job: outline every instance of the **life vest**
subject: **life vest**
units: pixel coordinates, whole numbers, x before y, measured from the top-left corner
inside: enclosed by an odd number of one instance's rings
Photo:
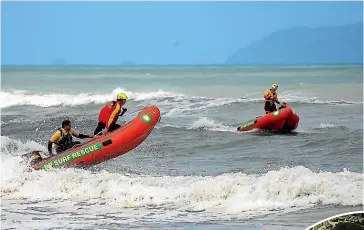
[[[59,147],[56,148],[63,151],[65,150],[72,146],[72,136],[70,132],[68,132],[65,134],[63,133],[62,128],[57,129],[60,131],[61,135],[61,140],[56,143]]]
[[[99,117],[99,122],[103,122],[106,126],[104,127],[109,128],[109,126],[115,123],[116,123],[121,112],[121,106],[118,102],[112,101],[113,102],[109,102],[101,111]],[[113,114],[116,109],[117,111],[117,113]],[[111,122],[108,121],[112,118]]]
[[[121,112],[121,108],[120,104],[116,103],[111,114],[110,113],[110,118],[108,119],[111,119],[112,118],[112,120],[110,124],[109,125],[116,123],[118,119]],[[114,117],[111,116],[113,116],[113,113],[116,109],[117,111],[117,112]],[[106,127],[109,128],[107,123]],[[120,108],[117,108],[118,107]]]
[[[278,100],[278,96],[277,93],[270,92],[272,91],[269,89],[266,91],[265,91],[264,95],[264,99],[267,100],[271,100],[268,98],[272,97],[275,99],[273,100]]]
[[[102,122],[106,124],[108,121],[114,109],[115,109],[116,103],[115,101],[110,101],[112,102],[107,103],[104,107],[100,112],[98,119],[99,122]]]

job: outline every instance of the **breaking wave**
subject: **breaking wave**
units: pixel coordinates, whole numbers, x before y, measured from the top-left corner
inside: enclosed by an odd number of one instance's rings
[[[180,93],[166,92],[162,90],[154,92],[132,92],[118,88],[109,93],[101,94],[83,93],[75,95],[69,94],[43,93],[33,93],[22,90],[4,90],[0,92],[0,108],[5,108],[15,106],[26,105],[42,107],[63,106],[76,106],[84,104],[98,104],[105,103],[106,101],[114,99],[116,93],[122,91],[126,93],[131,100],[136,101],[149,101],[153,100],[153,103],[157,103],[161,105],[171,106],[175,106],[170,113],[174,113],[180,111],[186,106],[192,106],[191,110],[211,107],[222,106],[235,103],[260,103],[264,100],[261,98],[217,98],[193,96],[185,95]],[[282,93],[281,97],[286,99],[291,103],[324,104],[343,104],[347,105],[354,104],[361,104],[364,102],[342,101],[323,101],[316,97],[309,97],[298,94],[287,93],[286,95]]]
[[[189,211],[201,211],[207,213],[214,213],[219,212],[222,217],[232,216],[255,216],[284,210],[286,212],[307,208],[320,204],[327,205],[333,204],[348,205],[363,205],[363,174],[356,173],[345,170],[341,172],[314,172],[304,166],[286,167],[259,174],[247,174],[239,172],[222,174],[217,176],[153,176],[116,173],[111,173],[104,170],[96,173],[87,170],[73,169],[55,169],[48,171],[38,171],[28,172],[20,169],[18,156],[27,150],[42,148],[39,144],[32,142],[22,142],[2,136],[1,141],[2,158],[1,167],[1,200],[12,200],[23,199],[28,200],[61,202],[64,200],[88,202],[93,204],[98,203],[119,208],[136,208],[135,212],[149,210],[153,211],[157,208],[170,210],[179,213]],[[154,218],[158,218],[157,214]]]

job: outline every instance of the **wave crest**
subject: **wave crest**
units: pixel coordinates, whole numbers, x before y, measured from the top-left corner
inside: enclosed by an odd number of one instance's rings
[[[32,93],[22,90],[9,90],[0,92],[0,108],[5,108],[13,106],[28,105],[41,107],[64,106],[76,106],[84,104],[100,104],[115,99],[116,94],[119,92],[125,92],[128,96],[130,100],[136,101],[157,100],[156,102],[162,105],[167,105],[171,106],[177,103],[176,107],[172,109],[171,114],[180,111],[187,105],[193,105],[190,109],[197,109],[193,107],[207,108],[217,106],[222,106],[234,103],[262,103],[264,98],[214,98],[184,95],[180,93],[168,92],[161,90],[154,92],[143,92],[139,93],[126,90],[119,88],[115,88],[112,92],[104,94],[81,93],[76,95],[68,94],[44,93]],[[318,99],[317,97],[301,95],[299,92],[295,94],[291,92],[287,92],[286,94],[280,95],[291,103],[325,104],[361,104],[364,102],[338,101],[323,101]]]

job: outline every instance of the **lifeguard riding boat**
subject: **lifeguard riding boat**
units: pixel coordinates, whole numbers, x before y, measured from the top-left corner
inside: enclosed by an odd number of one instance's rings
[[[274,112],[269,113],[265,115],[246,122],[241,125],[236,130],[242,132],[249,131],[255,129],[267,131],[289,132],[297,128],[299,123],[300,118],[291,108],[287,106],[287,107],[281,109]]]
[[[151,106],[144,109],[132,120],[126,123],[117,129],[113,131],[96,137],[82,144],[67,150],[59,154],[43,159],[41,155],[41,151],[35,151],[23,155],[23,157],[30,161],[30,164],[35,170],[51,168],[70,167],[79,167],[86,168],[116,157],[120,156],[130,151],[140,145],[150,134],[155,126],[160,120],[160,110],[155,106]]]

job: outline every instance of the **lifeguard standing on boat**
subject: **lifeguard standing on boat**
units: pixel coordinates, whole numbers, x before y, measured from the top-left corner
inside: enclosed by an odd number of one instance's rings
[[[264,109],[266,114],[270,113],[271,112],[277,111],[277,109],[275,103],[281,104],[280,103],[278,100],[278,95],[276,92],[278,88],[278,85],[276,84],[272,84],[272,87],[269,89],[265,91],[264,96],[265,102]]]
[[[120,127],[120,125],[116,124],[117,121],[119,116],[123,116],[127,109],[122,107],[126,102],[127,98],[128,99],[127,95],[123,93],[119,93],[118,95],[117,93],[117,100],[115,101],[111,101],[106,104],[100,112],[98,119],[98,124],[94,132],[94,135],[96,135],[103,131],[102,133],[104,134],[108,132],[114,131],[116,129]]]

